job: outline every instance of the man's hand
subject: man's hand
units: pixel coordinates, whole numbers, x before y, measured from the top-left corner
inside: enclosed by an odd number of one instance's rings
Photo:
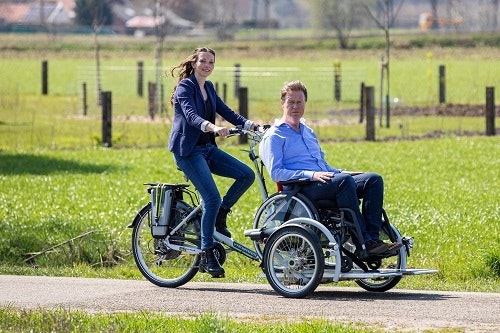
[[[324,183],[334,177],[334,173],[332,172],[324,172],[320,171],[322,172],[314,172],[313,175],[312,180],[314,181],[318,181]]]

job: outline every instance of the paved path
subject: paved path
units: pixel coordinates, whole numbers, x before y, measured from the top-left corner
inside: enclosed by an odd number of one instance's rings
[[[0,275],[0,306],[11,306],[23,308],[59,308],[91,311],[134,311],[147,310],[178,314],[216,312],[222,316],[241,317],[265,316],[269,319],[303,320],[309,317],[319,317],[343,321],[360,321],[388,329],[395,328],[399,330],[417,332],[425,329],[452,328],[461,328],[466,332],[500,332],[500,294],[429,291],[421,291],[394,289],[384,293],[372,293],[359,288],[348,288],[331,285],[321,285],[309,298],[297,300],[284,298],[275,293],[270,286],[265,284],[229,283],[198,283],[192,282],[175,289],[160,288],[146,281],[58,277],[22,276]]]

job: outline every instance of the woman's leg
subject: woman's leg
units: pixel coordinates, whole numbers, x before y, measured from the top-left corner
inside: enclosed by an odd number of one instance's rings
[[[195,148],[192,154],[186,157],[175,156],[175,160],[177,165],[185,174],[190,180],[199,192],[204,204],[201,222],[201,249],[205,250],[213,247],[213,235],[216,217],[221,203],[221,198],[210,169],[206,159],[209,151],[206,146]]]
[[[212,172],[217,175],[224,177],[235,179],[235,180],[222,199],[221,207],[228,210],[232,207],[247,190],[251,186],[255,179],[255,175],[252,169],[240,160],[225,152],[219,149],[215,148],[209,157],[209,165]]]

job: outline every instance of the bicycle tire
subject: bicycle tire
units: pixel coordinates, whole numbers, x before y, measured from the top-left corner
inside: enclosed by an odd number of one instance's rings
[[[391,289],[397,285],[403,277],[401,276],[392,276],[388,277],[373,279],[360,279],[355,281],[359,286],[368,291],[377,292],[384,292]],[[377,269],[403,269],[406,267],[402,267],[403,260],[403,256],[406,256],[406,252],[399,248],[397,255],[376,260],[371,262],[369,260],[367,263],[370,268]],[[387,242],[394,242],[401,238],[400,234],[396,227],[393,226],[387,222],[384,222],[380,231],[380,239]]]
[[[263,256],[264,272],[268,281],[274,290],[279,294],[287,298],[303,298],[313,293],[321,281],[323,276],[325,264],[323,253],[317,236],[305,226],[291,225],[287,226],[285,225],[274,232],[270,237],[265,247]]]
[[[151,233],[151,203],[147,203],[136,216],[133,223],[132,244],[133,257],[138,268],[144,277],[157,286],[173,288],[180,286],[190,281],[196,274],[198,270],[200,255],[172,249],[167,247],[163,241],[165,238],[154,238]],[[200,237],[200,222],[198,217],[194,217],[175,233],[177,245],[186,244],[199,247]],[[170,229],[180,223],[194,208],[183,201],[176,201],[173,210],[169,224]]]

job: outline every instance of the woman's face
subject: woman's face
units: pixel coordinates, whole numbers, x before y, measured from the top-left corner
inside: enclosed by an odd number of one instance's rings
[[[198,59],[194,62],[193,63],[194,72],[196,76],[206,78],[211,74],[214,68],[215,60],[215,58],[213,54],[209,52],[200,52],[198,55]]]

